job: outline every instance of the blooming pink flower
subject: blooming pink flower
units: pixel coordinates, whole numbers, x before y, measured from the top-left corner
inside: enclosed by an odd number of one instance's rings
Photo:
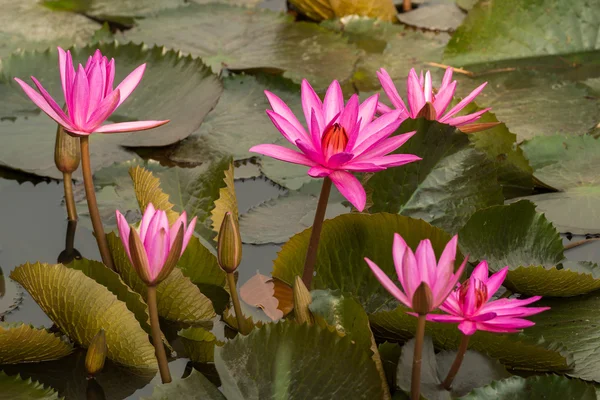
[[[109,61],[98,49],[88,60],[84,68],[80,63],[76,72],[70,52],[58,47],[59,65],[62,86],[66,108],[66,114],[35,77],[31,77],[40,94],[19,78],[15,79],[30,99],[51,118],[64,127],[66,131],[78,136],[87,136],[94,132],[103,133],[129,132],[149,129],[165,124],[169,120],[157,121],[139,121],[100,125],[124,102],[137,86],[141,80],[145,70],[146,64],[142,64],[131,73],[113,90],[113,83],[115,72],[115,59]]]
[[[415,132],[390,137],[400,125],[399,110],[373,120],[378,101],[378,95],[373,95],[360,104],[357,95],[353,95],[345,105],[339,81],[334,80],[328,89],[323,103],[307,81],[303,80],[301,87],[302,106],[309,134],[285,103],[273,93],[264,91],[273,109],[266,112],[275,126],[288,141],[298,147],[300,152],[272,144],[262,144],[253,147],[249,150],[281,160],[310,167],[308,174],[313,177],[329,177],[338,189],[359,211],[363,211],[366,201],[366,194],[360,182],[349,172],[374,172],[420,160],[418,156],[407,154],[389,154],[404,144]]]
[[[447,244],[438,262],[437,262],[431,243],[428,239],[422,240],[414,253],[400,235],[395,233],[392,251],[395,268],[402,290],[396,286],[386,274],[373,262],[366,257],[365,260],[377,278],[387,291],[398,300],[409,308],[414,308],[412,303],[415,290],[423,283],[427,284],[433,296],[430,312],[440,306],[455,287],[467,263],[467,259],[464,260],[456,273],[454,273],[454,264],[456,256],[456,250],[458,237],[454,236]]]
[[[508,266],[488,278],[488,265],[486,261],[482,261],[475,269],[469,279],[459,286],[448,297],[440,309],[450,315],[438,314],[429,314],[427,318],[436,322],[459,323],[458,328],[466,335],[472,335],[478,330],[502,333],[514,333],[523,328],[532,327],[534,323],[524,318],[547,310],[551,307],[524,307],[539,300],[541,296],[535,296],[524,300],[503,298],[493,301],[489,301],[503,282],[508,272]]]
[[[149,285],[160,283],[156,280],[165,267],[174,267],[174,265],[166,266],[167,260],[173,247],[178,233],[181,227],[183,228],[183,239],[180,254],[175,255],[175,263],[183,253],[193,234],[197,218],[193,218],[188,226],[186,221],[187,217],[184,211],[170,228],[166,213],[162,210],[158,210],[150,203],[146,208],[138,231],[132,232],[131,228],[122,214],[117,209],[116,214],[118,228],[123,245],[132,264],[142,279]],[[142,260],[138,261],[132,255],[130,246],[132,234],[138,235],[143,248],[138,251]],[[162,279],[166,278],[167,274],[163,274]]]
[[[474,113],[462,116],[455,116],[480,94],[487,82],[478,87],[449,111],[446,111],[455,93],[457,81],[451,81],[453,72],[452,68],[448,68],[445,73],[441,85],[437,91],[433,88],[430,72],[427,71],[424,78],[422,71],[419,79],[414,69],[410,70],[407,80],[407,90],[408,108],[404,103],[397,90],[390,76],[385,69],[381,68],[377,75],[384,91],[395,109],[401,113],[399,118],[403,121],[409,118],[415,119],[427,102],[432,104],[436,114],[435,119],[441,123],[456,126],[461,126],[476,121],[491,108],[480,110]],[[385,115],[391,111],[389,107],[379,102],[378,112]]]

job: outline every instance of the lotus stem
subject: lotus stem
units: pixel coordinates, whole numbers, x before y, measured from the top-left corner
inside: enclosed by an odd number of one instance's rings
[[[152,341],[155,348],[155,353],[157,360],[162,383],[170,383],[172,380],[168,364],[168,362],[162,339],[157,306],[157,291],[156,286],[148,286],[147,297],[147,302],[149,311],[152,337]]]
[[[106,396],[102,387],[95,378],[92,378],[87,380],[86,396],[86,400],[106,400]]]
[[[452,383],[458,372],[463,361],[466,352],[468,347],[470,336],[466,335],[463,335],[461,341],[456,357],[445,379],[442,384],[443,388],[447,390],[450,390]]]
[[[73,190],[72,177],[72,173],[68,172],[64,172],[63,176],[64,196],[67,210],[68,220],[71,221],[77,221],[78,217],[74,199]]]
[[[421,374],[422,354],[425,332],[426,314],[420,314],[418,317],[417,327],[415,339],[416,340],[414,350],[412,371],[411,390],[411,400],[420,400],[420,386]]]
[[[238,326],[238,331],[242,334],[246,336],[247,332],[245,328],[245,323],[243,315],[241,310],[241,306],[237,290],[234,274],[232,271],[231,273],[227,273],[227,279],[231,295],[234,308],[235,315]]]
[[[411,0],[403,0],[403,7],[402,7],[404,12],[407,12],[412,10],[412,7]]]
[[[81,150],[82,169],[87,202],[94,233],[96,239],[103,263],[110,269],[114,271],[115,269],[106,238],[98,209],[91,169],[89,147],[89,136],[81,136],[80,140]]]
[[[326,177],[324,179],[316,211],[311,233],[309,244],[305,261],[302,279],[306,287],[311,291],[311,287],[318,251],[319,241],[324,220],[329,197],[331,190],[332,182],[330,178]]]

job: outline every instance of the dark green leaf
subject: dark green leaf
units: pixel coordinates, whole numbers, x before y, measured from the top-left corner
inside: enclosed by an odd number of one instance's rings
[[[387,383],[391,390],[397,387],[396,381],[397,369],[402,350],[401,346],[396,343],[392,343],[386,341],[378,346],[378,350],[381,358],[383,367],[385,372]]]
[[[157,385],[154,389],[153,393],[151,397],[143,397],[142,400],[169,400],[173,399],[184,400],[193,400],[197,399],[210,400],[226,400],[223,395],[206,377],[193,368],[191,373],[188,377],[181,379],[175,379],[172,383]]]
[[[55,400],[59,399],[58,393],[53,389],[49,387],[47,388],[43,385],[30,379],[25,380],[21,379],[19,375],[15,376],[8,376],[2,371],[0,371],[0,399],[5,400],[24,399]]]
[[[178,332],[178,336],[180,336],[186,352],[186,355],[191,361],[199,363],[210,363],[214,362],[214,349],[217,344],[224,344],[218,342],[214,334],[200,327],[191,327],[186,329],[185,329]]]
[[[533,376],[526,378],[515,376],[499,381],[494,382],[487,386],[475,389],[469,394],[460,398],[460,400],[529,400],[534,399],[557,400],[571,399],[584,400],[596,400],[597,396],[593,386],[581,381],[565,378],[567,377],[552,375],[544,376]]]
[[[33,326],[22,323],[10,323],[0,322],[0,364],[15,364],[27,362],[37,362],[58,359],[68,355],[73,351],[73,347],[67,340],[63,340],[59,335],[50,332],[43,328],[34,328]],[[0,389],[2,385],[0,382]]]

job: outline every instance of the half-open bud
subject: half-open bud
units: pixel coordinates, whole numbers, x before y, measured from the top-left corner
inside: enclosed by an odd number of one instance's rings
[[[93,376],[100,372],[103,368],[107,354],[107,349],[106,338],[104,329],[100,329],[100,330],[92,339],[89,346],[86,354],[85,363],[85,368],[86,372],[89,376]]]
[[[294,309],[295,318],[298,323],[307,323],[311,326],[314,322],[314,318],[309,308],[309,307],[312,302],[312,297],[309,291],[300,276],[296,276],[293,287]]]
[[[150,275],[149,270],[149,263],[144,246],[137,231],[132,228],[129,237],[129,248],[132,265],[140,279],[147,285],[153,285]]]
[[[433,303],[433,294],[428,284],[423,281],[417,288],[413,294],[412,303],[413,310],[420,315],[425,315],[429,313],[432,309]]]
[[[72,136],[66,133],[62,126],[59,125],[57,129],[55,145],[55,151],[54,156],[55,164],[59,171],[66,173],[73,173],[79,166],[81,157],[80,154],[80,138]]]
[[[221,225],[219,233],[217,246],[218,264],[226,273],[233,273],[238,267],[241,262],[242,256],[242,244],[238,222],[231,212],[226,212]]]

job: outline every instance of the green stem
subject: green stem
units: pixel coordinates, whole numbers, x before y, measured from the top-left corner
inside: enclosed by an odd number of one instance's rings
[[[89,147],[89,136],[81,136],[80,140],[82,169],[87,202],[94,233],[96,239],[103,263],[110,269],[114,271],[115,270],[100,216],[98,209],[91,169]]]
[[[162,382],[163,383],[170,383],[172,380],[169,368],[166,354],[162,340],[157,305],[157,293],[156,286],[148,286],[147,297],[147,302],[149,311],[152,337],[152,341],[155,348],[155,354],[157,359]]]
[[[324,220],[332,184],[331,178],[326,177],[324,179],[316,211],[311,233],[309,244],[305,261],[302,279],[306,287],[311,291],[311,287],[317,256],[320,236]]]
[[[238,326],[238,330],[241,334],[246,335],[247,333],[245,326],[243,314],[242,314],[240,301],[238,296],[234,273],[227,273],[227,280],[231,295],[235,313],[236,319]]]
[[[447,390],[450,390],[452,383],[458,372],[462,363],[465,354],[468,347],[470,336],[466,335],[463,335],[461,341],[456,357],[445,379],[442,384],[442,387]]]
[[[63,172],[63,177],[64,195],[67,211],[69,221],[77,221],[78,217],[74,199],[73,190],[72,177],[72,173],[68,172]]]
[[[422,350],[424,341],[425,331],[426,318],[427,314],[423,314],[418,316],[417,331],[416,329],[415,340],[416,340],[414,349],[413,360],[412,372],[411,389],[411,400],[420,400],[420,388],[422,356]]]

